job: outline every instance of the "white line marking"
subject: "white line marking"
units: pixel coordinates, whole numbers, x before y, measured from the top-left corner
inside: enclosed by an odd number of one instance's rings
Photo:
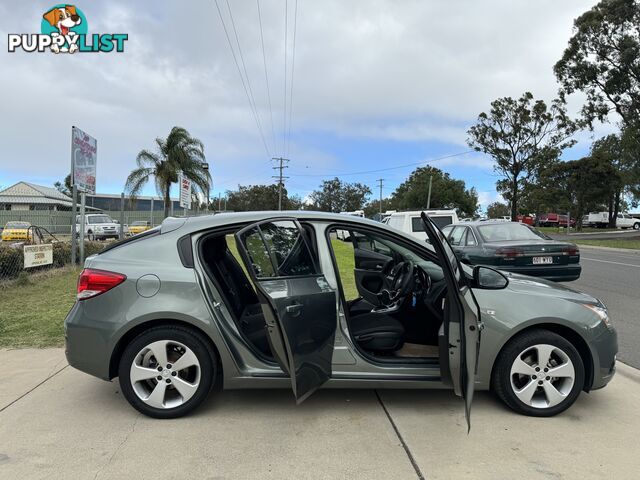
[[[632,265],[624,263],[604,260],[595,259],[586,257],[581,257],[582,259],[587,260],[605,263],[613,264],[631,267],[638,268],[640,268],[640,265]]]

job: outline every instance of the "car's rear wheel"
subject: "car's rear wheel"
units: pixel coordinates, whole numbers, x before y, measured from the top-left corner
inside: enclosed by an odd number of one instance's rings
[[[136,337],[125,349],[121,358],[119,368],[119,379],[122,392],[131,405],[143,414],[157,418],[174,418],[182,416],[192,411],[204,401],[209,393],[216,375],[216,365],[215,358],[202,338],[190,330],[179,326],[164,326],[150,329]]]
[[[531,416],[546,417],[555,415],[569,408],[576,400],[584,386],[584,366],[579,353],[573,345],[563,337],[555,333],[543,329],[528,331],[512,339],[501,351],[495,365],[492,382],[493,389],[506,405],[519,413]]]
[[[633,229],[636,230],[640,230],[640,222],[636,222],[635,224],[634,222]]]

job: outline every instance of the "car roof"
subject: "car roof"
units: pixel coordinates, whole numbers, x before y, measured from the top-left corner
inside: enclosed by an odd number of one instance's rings
[[[447,226],[473,226],[494,225],[498,225],[513,224],[524,225],[523,223],[510,221],[506,222],[502,220],[488,220],[482,221],[476,220],[478,221],[461,222],[455,223]]]
[[[285,217],[294,219],[324,222],[334,222],[356,224],[367,226],[373,226],[398,233],[397,230],[381,222],[360,217],[334,213],[311,211],[252,211],[250,212],[240,212],[212,214],[193,217],[168,217],[162,223],[160,232],[165,233],[178,229],[185,232],[193,232],[210,228],[221,227],[228,225],[253,223],[265,220]]]
[[[389,215],[392,216],[404,216],[409,215],[416,216],[420,216],[423,211],[429,214],[430,211],[433,214],[448,214],[455,213],[455,209],[427,209],[423,210],[409,211],[396,212]]]

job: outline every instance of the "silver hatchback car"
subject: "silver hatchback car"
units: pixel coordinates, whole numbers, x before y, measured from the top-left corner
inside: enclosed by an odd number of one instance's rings
[[[429,241],[420,241],[381,223],[349,216],[312,212],[253,212],[188,218],[167,218],[161,226],[120,242],[87,259],[78,282],[77,301],[65,320],[67,359],[72,366],[108,381],[119,376],[122,392],[134,408],[151,417],[172,418],[186,414],[203,402],[215,384],[227,389],[256,388],[291,388],[298,404],[320,387],[371,388],[451,388],[464,399],[468,415],[474,390],[493,389],[509,408],[526,415],[551,416],[568,408],[581,392],[604,387],[614,375],[617,340],[605,306],[597,299],[552,282],[477,266],[472,268],[460,263],[438,227],[423,213],[422,220]]]

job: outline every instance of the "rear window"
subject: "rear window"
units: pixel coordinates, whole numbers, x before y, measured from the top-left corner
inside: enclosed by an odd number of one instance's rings
[[[148,222],[144,221],[136,221],[131,224],[133,226],[144,226],[148,225]]]
[[[478,226],[478,231],[486,243],[494,242],[509,241],[535,240],[548,239],[544,234],[524,224],[516,223],[506,223],[484,225]]]
[[[448,225],[452,224],[453,220],[452,216],[428,216],[436,226],[441,229]],[[424,230],[421,217],[412,217],[412,232],[424,232]]]

